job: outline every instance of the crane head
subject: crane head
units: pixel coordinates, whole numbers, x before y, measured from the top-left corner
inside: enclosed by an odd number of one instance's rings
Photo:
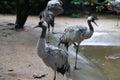
[[[93,22],[96,26],[98,26],[96,22],[94,21],[99,19],[96,17],[98,16],[89,16],[88,18],[88,22],[89,21]]]
[[[48,25],[46,21],[40,21],[37,26],[33,27],[33,29],[39,27],[43,28],[44,27],[48,27]]]

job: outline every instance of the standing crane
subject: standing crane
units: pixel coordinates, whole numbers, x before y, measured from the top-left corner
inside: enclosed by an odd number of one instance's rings
[[[117,26],[119,26],[119,19],[120,7],[120,0],[116,0],[108,2],[107,7],[108,9],[116,12],[118,16],[117,23],[116,27]]]
[[[53,34],[54,26],[54,22],[55,16],[56,16],[62,13],[63,11],[62,5],[63,5],[62,1],[60,0],[50,0],[47,5],[46,9],[41,12],[39,16],[41,21],[42,17],[44,21],[45,20],[48,24],[48,31],[50,31],[50,30],[49,26],[51,25],[53,27],[52,32]]]
[[[56,72],[59,72],[63,75],[67,72],[71,71],[70,70],[70,65],[68,61],[68,53],[65,51],[61,49],[59,49],[59,48],[52,45],[47,45],[45,37],[46,37],[46,32],[48,25],[46,21],[40,21],[38,25],[35,27],[34,28],[38,27],[42,28],[42,30],[40,38],[38,41],[37,46],[37,52],[40,58],[42,58],[42,59],[47,66],[52,68],[54,72],[54,76],[53,80],[56,80]]]
[[[52,33],[54,33],[54,23],[55,17],[54,13],[48,10],[45,10],[41,12],[39,16],[40,17],[40,21],[46,21],[48,25],[48,42],[49,44],[49,39],[50,29],[50,25],[52,28]]]
[[[72,26],[69,27],[65,29],[63,34],[60,38],[60,41],[58,45],[59,48],[61,43],[64,44],[68,51],[68,47],[73,43],[76,47],[76,53],[75,66],[74,68],[75,70],[78,69],[80,68],[77,68],[77,58],[79,46],[80,44],[84,39],[88,39],[89,38],[93,35],[94,29],[91,23],[92,22],[96,24],[97,25],[95,21],[96,19],[97,21],[97,17],[95,16],[89,16],[87,20],[87,21],[89,28],[88,28],[85,26],[80,25]]]
[[[52,28],[52,33],[54,33],[54,24],[55,16],[56,16],[62,13],[63,11],[62,4],[63,4],[61,0],[50,0],[47,5],[46,9],[41,12],[39,16],[41,21],[41,19],[42,19],[46,21],[48,24],[48,43],[49,41],[49,37],[50,29],[50,25]]]
[[[99,5],[105,6],[109,9],[107,10],[115,11],[116,12],[118,17],[117,18],[117,25],[115,26],[119,26],[119,19],[120,7],[120,0],[112,0],[107,3],[109,4],[101,3],[95,3]]]
[[[48,32],[50,32],[50,25],[52,28],[52,33],[54,33],[54,23],[55,17],[54,13],[48,10],[43,10],[45,11],[40,12],[40,16],[39,14],[40,20],[43,20],[47,22],[48,26]]]

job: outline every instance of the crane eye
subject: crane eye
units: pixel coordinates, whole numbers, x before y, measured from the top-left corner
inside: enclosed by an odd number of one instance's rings
[[[40,21],[38,25],[42,25],[43,21]]]
[[[94,18],[90,21],[94,22],[96,20]]]

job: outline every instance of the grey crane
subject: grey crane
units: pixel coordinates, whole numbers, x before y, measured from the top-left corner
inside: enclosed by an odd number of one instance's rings
[[[39,16],[41,21],[42,20],[43,20],[47,22],[48,26],[48,32],[50,32],[50,25],[52,28],[52,33],[54,33],[54,23],[55,17],[54,13],[48,10],[42,10],[44,11],[40,12]]]
[[[49,44],[49,39],[50,29],[50,25],[52,28],[52,33],[54,33],[54,23],[55,17],[54,13],[48,10],[45,10],[41,12],[39,16],[40,17],[40,21],[46,21],[48,25],[48,42]]]
[[[63,13],[64,10],[63,10],[62,6],[63,4],[61,0],[50,0],[47,5],[46,10],[52,11],[55,15],[56,16],[62,13]]]
[[[119,19],[120,7],[120,0],[115,0],[108,2],[107,7],[108,9],[116,12],[118,16],[117,22],[117,26],[119,26]]]
[[[46,33],[47,27],[48,25],[46,21],[40,21],[38,25],[36,26],[35,27],[35,28],[38,27],[42,28],[42,30],[40,38],[38,41],[37,46],[37,52],[40,58],[42,58],[42,59],[47,66],[52,68],[54,72],[54,76],[53,80],[56,80],[56,72],[59,72],[63,75],[67,72],[71,71],[70,70],[70,65],[68,61],[68,53],[65,51],[61,49],[59,49],[59,48],[52,45],[47,45],[45,37],[46,37]]]
[[[77,68],[77,56],[80,43],[85,39],[87,39],[91,37],[93,35],[94,29],[91,23],[92,22],[96,24],[97,25],[95,21],[96,19],[97,21],[97,16],[89,16],[87,20],[87,21],[89,28],[88,28],[85,26],[80,25],[72,26],[69,27],[64,30],[64,32],[60,38],[60,43],[59,41],[58,47],[60,47],[60,44],[64,44],[68,51],[68,47],[73,43],[76,47],[76,53],[75,66],[74,68],[75,70],[78,69],[80,68]]]
[[[39,18],[40,16],[40,21],[43,17],[43,21],[44,19],[48,24],[48,31],[49,29],[50,24],[53,28],[52,31],[53,33],[54,26],[54,22],[55,16],[56,16],[62,13],[63,11],[62,4],[63,6],[63,4],[61,0],[52,0],[48,1],[48,3],[46,9],[40,13]]]
[[[107,10],[115,11],[117,14],[117,19],[118,17],[117,21],[117,25],[115,26],[119,26],[119,19],[120,7],[120,0],[112,0],[107,3],[109,4],[101,3],[95,3],[99,5],[105,6],[109,9]]]
[[[50,29],[50,25],[52,28],[52,33],[54,33],[54,24],[55,16],[56,16],[62,13],[63,11],[62,4],[63,4],[61,0],[50,0],[50,2],[49,0],[45,10],[39,13],[41,14],[39,16],[41,21],[41,19],[45,20],[48,24],[48,43],[49,41],[49,37]]]

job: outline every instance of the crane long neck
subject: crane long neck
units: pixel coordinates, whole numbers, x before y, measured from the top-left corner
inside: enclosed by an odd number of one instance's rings
[[[43,59],[47,58],[46,57],[46,53],[45,51],[46,45],[46,39],[45,41],[46,33],[46,29],[47,31],[46,27],[44,28],[42,28],[42,32],[41,33],[39,41],[38,39],[37,48],[37,52],[39,56]]]
[[[42,38],[42,39],[46,37],[46,32],[47,28],[45,26],[43,29],[42,27],[42,32],[40,38]]]
[[[94,31],[94,29],[91,23],[92,22],[88,20],[88,22],[87,20],[90,31]]]

